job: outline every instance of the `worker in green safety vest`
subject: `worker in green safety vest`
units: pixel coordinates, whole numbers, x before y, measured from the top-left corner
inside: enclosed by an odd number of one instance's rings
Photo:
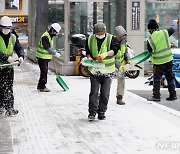
[[[156,21],[157,20],[151,19],[148,24],[147,27],[151,35],[150,36],[147,40],[147,48],[148,50],[151,54],[151,60],[153,64],[153,95],[152,97],[147,99],[149,101],[159,101],[161,100],[160,89],[160,84],[161,78],[163,74],[163,72],[168,83],[168,85],[169,97],[165,100],[172,101],[177,99],[174,82],[173,81],[174,75],[172,69],[172,62],[173,58],[171,49],[170,45],[170,41],[169,37],[176,31],[177,27],[177,20],[174,20],[171,26],[168,30],[164,29],[163,30],[159,30],[159,27]]]
[[[14,101],[13,88],[14,74],[14,70],[13,65],[15,62],[14,56],[13,55],[14,51],[15,51],[18,57],[19,64],[17,65],[19,66],[23,63],[24,57],[24,51],[17,37],[13,34],[11,32],[12,23],[10,18],[7,16],[3,16],[0,20],[0,65],[0,115],[4,115],[4,112],[6,116],[12,116],[18,114],[18,110],[14,108]],[[3,67],[6,66],[8,67]]]
[[[117,100],[116,103],[119,105],[123,105],[126,103],[123,100],[124,93],[125,89],[125,73],[123,69],[123,68],[125,64],[129,64],[130,63],[129,60],[129,56],[127,48],[128,45],[126,39],[127,41],[126,34],[127,34],[126,31],[123,26],[117,26],[115,29],[114,33],[115,37],[116,35],[117,41],[119,44],[119,49],[117,54],[116,55],[116,67],[118,72],[119,70],[117,78],[117,92],[116,96]]]
[[[55,57],[60,57],[61,55],[57,50],[53,49],[53,37],[57,36],[61,29],[61,26],[57,23],[53,23],[50,27],[48,31],[44,32],[41,37],[39,42],[36,55],[38,63],[40,70],[40,77],[38,82],[37,89],[41,92],[51,92],[49,91],[51,90],[46,87],[47,81],[48,68],[48,64],[51,60],[54,54]]]
[[[92,60],[93,61],[98,61],[104,65],[104,67],[99,69],[98,68],[98,72],[91,74],[90,79],[91,87],[89,97],[89,110],[88,108],[89,113],[88,118],[90,121],[94,120],[97,113],[98,113],[98,118],[99,120],[103,120],[106,118],[105,113],[107,109],[107,105],[109,100],[109,96],[112,77],[112,73],[116,72],[115,71],[115,58],[114,56],[117,52],[119,48],[116,41],[115,37],[108,33],[106,33],[106,25],[103,23],[99,23],[94,25],[94,34],[89,36],[87,40],[86,47],[86,52],[87,58]],[[91,67],[89,67],[90,72],[91,71]]]

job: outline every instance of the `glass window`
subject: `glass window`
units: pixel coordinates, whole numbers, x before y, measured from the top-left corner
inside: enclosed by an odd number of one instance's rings
[[[69,35],[69,43],[74,34],[82,34],[86,37],[89,35],[93,34],[93,26],[95,23],[102,22],[106,24],[108,33],[113,33],[116,23],[116,7],[115,2],[70,2],[70,22],[68,23],[70,28]],[[49,0],[49,15],[48,22],[49,20],[49,25],[52,23],[57,22],[61,25],[62,29],[60,33],[62,34],[55,39],[55,43],[56,49],[63,49],[64,47],[64,2],[61,0]],[[70,61],[75,61],[75,58],[77,54],[78,56],[78,52],[77,48],[72,48],[72,43],[70,46]]]
[[[53,23],[59,23],[61,27],[61,29],[60,34],[56,37],[54,39],[54,43],[55,49],[62,51],[63,51],[64,47],[64,3],[57,0],[57,1],[52,0],[54,1],[53,2],[49,1],[49,11],[48,9],[49,16],[48,18],[49,26]],[[62,59],[63,57],[63,52],[62,54]]]
[[[93,34],[93,28],[94,24],[99,23],[105,23],[107,28],[107,32],[109,33],[113,33],[116,23],[116,6],[114,2],[71,2],[70,5],[70,39],[75,34],[84,34],[86,37]],[[70,60],[73,61],[75,60],[75,56],[79,54],[77,49],[76,47],[72,47],[72,43],[70,46]]]

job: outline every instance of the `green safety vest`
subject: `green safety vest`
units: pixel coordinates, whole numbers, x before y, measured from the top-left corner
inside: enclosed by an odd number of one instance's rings
[[[36,52],[36,57],[44,59],[52,59],[52,54],[48,54],[50,53],[45,49],[44,48],[42,44],[42,37],[47,36],[49,40],[50,44],[50,48],[53,48],[53,40],[47,31],[44,33],[43,34],[40,39],[38,46],[37,53]]]
[[[1,35],[0,38],[0,52],[4,54],[6,54],[10,56],[12,56],[13,52],[14,52],[14,48],[16,41],[16,36],[14,34],[10,34],[9,42],[7,47],[6,49],[6,45],[3,38],[2,37]],[[7,64],[8,62],[9,61],[0,59],[0,64]]]
[[[94,35],[90,35],[88,38],[88,46],[92,55],[94,59],[97,59],[98,55],[106,52],[110,50],[110,46],[112,38],[112,35],[108,33],[106,33],[106,38],[105,38],[103,43],[102,44],[99,52],[98,53],[98,48],[96,36],[94,33]],[[108,56],[101,62],[106,65],[105,66],[104,70],[103,68],[99,70],[102,73],[111,73],[115,71],[115,60],[114,56]],[[92,68],[92,67],[88,67],[88,68],[91,72]]]
[[[173,59],[172,55],[172,51],[171,50],[169,36],[168,31],[164,29],[164,30],[157,31],[153,32],[151,36],[149,37],[147,41],[148,41],[152,49],[152,53],[151,60],[153,64],[157,64],[158,65],[163,64],[169,62]]]
[[[127,45],[126,42],[123,42],[121,45],[119,50],[118,51],[118,52],[115,57],[117,62],[121,64],[121,65],[125,65],[125,63],[124,56],[127,49]]]

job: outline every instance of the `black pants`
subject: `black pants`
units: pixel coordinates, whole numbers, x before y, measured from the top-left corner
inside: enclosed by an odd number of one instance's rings
[[[91,84],[91,88],[89,96],[89,110],[90,114],[92,112],[98,112],[98,113],[102,112],[106,112],[107,108],[108,100],[109,102],[109,97],[111,82],[112,82],[111,77],[103,76],[95,76],[91,75],[90,80]]]
[[[45,85],[47,84],[47,80],[48,68],[48,62],[50,62],[50,60],[48,59],[42,59],[38,58],[37,61],[38,59],[38,63],[40,70],[40,76],[38,84],[37,88],[38,86],[39,89],[43,89],[47,87]]]
[[[0,107],[5,107],[5,109],[12,108],[13,108],[14,104],[13,88],[14,74],[14,69],[12,68],[5,68],[1,69],[0,67]]]
[[[160,98],[160,84],[163,73],[164,73],[166,79],[168,84],[168,89],[170,97],[175,97],[176,95],[176,93],[173,78],[174,80],[174,74],[172,70],[172,61],[169,62],[161,65],[154,65],[153,68],[153,76],[154,80],[153,85],[153,96],[157,98]]]

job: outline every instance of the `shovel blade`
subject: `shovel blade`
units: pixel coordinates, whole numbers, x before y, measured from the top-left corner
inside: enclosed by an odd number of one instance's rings
[[[130,61],[136,61],[136,64],[139,64],[145,61],[150,58],[151,55],[150,54],[148,51],[145,51],[131,58]]]
[[[64,90],[65,91],[69,90],[69,88],[62,78],[60,78],[62,77],[58,75],[56,78],[56,80],[58,83]]]

